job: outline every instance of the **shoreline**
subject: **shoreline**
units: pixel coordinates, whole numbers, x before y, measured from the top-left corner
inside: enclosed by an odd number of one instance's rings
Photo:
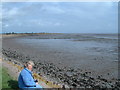
[[[102,78],[102,76],[98,76],[98,78],[95,78],[88,75],[92,72],[87,72],[83,73],[78,73],[79,76],[80,74],[81,76],[80,80],[79,78],[78,81],[75,81],[76,82],[80,83],[80,86],[76,88],[93,88],[94,87],[99,88],[97,87],[102,88],[106,88],[104,87],[109,88],[116,88],[116,85],[118,86],[117,88],[120,88],[120,86],[118,85],[118,81],[120,84],[119,80],[116,79],[116,80],[113,81],[115,82],[109,81],[106,79]],[[67,88],[75,88],[76,87],[76,83],[73,83],[71,81],[71,84],[74,86],[71,87],[71,85],[69,85],[70,83],[68,85],[68,83],[61,84],[62,82],[61,83],[52,81],[54,83],[52,84],[59,85],[60,85],[60,87],[66,86],[64,87]],[[18,61],[14,60],[16,59],[8,58],[7,56],[6,61],[8,61],[15,65],[15,66],[18,65],[17,67],[20,66],[19,68],[19,70],[21,66],[23,66],[23,64],[22,64]],[[39,70],[38,69],[37,66],[34,70],[34,71],[32,72],[37,73],[38,76],[36,77],[40,76],[44,78],[46,77],[45,75],[41,75],[41,73],[35,71]],[[70,75],[70,72],[69,74],[65,74],[64,78],[65,76],[64,80],[67,80],[70,81],[66,78],[68,77],[69,79],[73,77]],[[43,79],[44,82],[48,83],[49,81],[49,80],[47,77],[44,81]],[[72,68],[69,70],[67,71],[71,71],[71,69],[73,73],[74,70]],[[74,73],[74,77],[75,77],[76,76],[77,78],[77,74],[77,73]],[[63,72],[60,73],[61,78],[63,78],[63,76],[61,76]],[[73,81],[74,82],[74,80],[78,80],[77,79],[76,77],[76,79],[74,78]],[[63,69],[59,69],[60,71]],[[45,66],[47,65],[46,63]],[[36,64],[34,65],[36,66]],[[69,75],[67,76],[65,75]]]
[[[7,72],[14,80],[18,80],[18,77],[20,72],[24,68],[20,66],[23,65],[19,62],[11,59],[11,60],[10,59],[8,60],[8,58],[5,57],[2,59],[2,66],[6,68],[8,72]],[[43,88],[60,88],[61,86],[60,85],[56,85],[51,82],[49,82],[49,81],[47,82],[48,81],[40,76],[38,74],[34,72],[33,74],[33,77],[38,80],[39,83]],[[21,65],[20,65],[21,64]],[[47,82],[47,83],[46,82]]]
[[[46,35],[49,34],[47,35],[56,34],[64,34],[62,33],[13,33],[15,34],[9,33],[11,34],[0,34],[0,37],[5,38],[16,37],[27,36],[40,35]]]
[[[114,36],[118,35],[117,36],[120,34],[116,33],[12,33],[14,34],[10,33],[6,34],[8,33],[4,34],[6,33],[2,34],[0,34],[0,37],[4,38],[17,37],[30,36],[44,35],[59,35],[70,34],[74,34],[87,35],[95,35],[102,36],[100,35],[105,36],[112,36],[110,35]],[[56,39],[55,37],[54,39]]]
[[[68,84],[68,87],[73,88],[95,88],[93,87],[98,88],[106,88],[104,87],[111,88],[115,88],[116,84],[117,81],[118,83],[118,80],[114,79],[116,80],[110,81],[101,76],[97,76],[97,78],[92,76],[91,73],[92,72],[84,71],[80,70],[82,69],[77,70],[77,71],[72,68],[61,68],[54,66],[54,64],[53,63],[49,63],[45,62],[44,63],[39,61],[38,63],[36,60],[35,65],[37,67],[34,67],[35,72],[38,71],[37,74],[41,75],[39,76],[47,77],[48,79],[50,78],[54,83],[61,84],[59,83],[63,83],[67,86]],[[11,49],[5,49],[4,47],[3,52],[3,54],[9,57],[10,58],[9,60],[13,59],[19,61],[21,61],[23,64],[23,60],[25,62],[27,60],[31,60],[31,58],[27,56],[24,56],[16,51],[15,51]],[[51,77],[54,77],[54,79],[52,80],[52,78]],[[58,81],[56,82],[55,82],[54,81]],[[48,76],[52,76],[50,77]],[[79,75],[79,79],[78,77]],[[78,72],[79,71],[81,72]],[[119,89],[119,86],[118,87]]]

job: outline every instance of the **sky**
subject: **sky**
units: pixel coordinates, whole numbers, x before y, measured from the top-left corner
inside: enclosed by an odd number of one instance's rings
[[[2,14],[0,12],[0,14],[2,17],[2,19],[0,19],[0,24],[2,21],[2,33],[9,32],[25,33],[28,32],[35,32],[40,33],[38,32],[55,33],[118,33],[118,3],[116,2],[5,2],[3,3],[2,4]]]

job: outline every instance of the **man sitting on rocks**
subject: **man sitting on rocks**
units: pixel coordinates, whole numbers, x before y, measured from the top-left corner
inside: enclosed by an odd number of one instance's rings
[[[19,88],[22,90],[27,89],[28,90],[30,88],[40,88],[38,89],[43,88],[37,83],[39,82],[35,82],[37,81],[33,79],[32,72],[31,72],[34,65],[35,64],[31,61],[28,61],[26,64],[25,68],[21,71],[19,76],[18,79]]]

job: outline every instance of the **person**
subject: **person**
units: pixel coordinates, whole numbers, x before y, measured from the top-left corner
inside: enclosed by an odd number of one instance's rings
[[[36,79],[35,81],[32,75],[32,69],[34,65],[33,61],[28,61],[25,66],[25,67],[20,73],[18,78],[18,82],[20,90],[30,90],[28,89],[32,90],[31,89],[33,90],[33,88],[38,88],[41,90],[42,89],[42,86],[39,85],[37,81],[36,83]],[[40,89],[40,88],[41,88],[41,89]]]

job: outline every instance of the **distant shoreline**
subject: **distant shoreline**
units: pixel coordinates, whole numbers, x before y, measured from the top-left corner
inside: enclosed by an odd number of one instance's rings
[[[34,35],[47,34],[99,34],[97,35],[102,34],[106,35],[109,34],[107,35],[112,34],[120,34],[118,33],[46,33],[42,32],[44,33],[1,33],[0,35]]]
[[[4,38],[11,37],[17,37],[26,36],[39,35],[52,34],[63,34],[61,33],[13,33],[15,34],[9,33],[3,33],[5,34],[0,34],[0,37]]]
[[[2,33],[1,35],[0,33],[0,38],[11,38],[16,37],[29,36],[33,36],[37,35],[35,36],[40,35],[54,35],[67,34],[74,34],[87,35],[99,35],[97,36],[102,35],[112,35],[113,37],[113,35],[117,36],[115,35],[119,36],[119,34],[117,33]]]
[[[109,80],[109,77],[112,77],[112,74],[116,74],[117,73],[117,67],[115,67],[117,63],[113,61],[111,61],[118,58],[115,56],[111,58],[109,55],[113,55],[112,53],[117,52],[112,50],[116,50],[115,47],[110,48],[106,49],[106,42],[107,44],[107,45],[116,43],[117,40],[111,39],[105,39],[100,37],[106,37],[106,35],[100,35],[99,39],[95,37],[93,36],[95,35],[83,34],[52,34],[50,33],[44,34],[39,33],[35,34],[19,34],[5,35],[5,37],[9,37],[4,39],[3,40],[3,54],[12,59],[17,60],[21,62],[25,62],[27,60],[33,60],[35,64],[35,71],[39,74],[46,77],[47,78],[51,81],[57,81],[57,83],[64,83],[64,84],[69,86],[70,87],[85,87],[87,86],[92,87],[96,86],[99,81],[98,86],[101,87],[107,86],[107,84],[112,84],[111,86],[109,85],[108,87],[112,87],[116,81],[117,81],[115,77],[113,80]],[[26,40],[28,39],[30,41],[35,40],[39,40],[34,44],[37,45],[38,43],[39,47],[38,48],[36,47],[25,44],[28,41],[22,42],[22,40]],[[74,63],[78,63],[75,65],[79,68],[72,68],[72,66],[70,62]],[[87,47],[84,47],[85,45],[90,46],[91,44],[95,46],[85,49],[83,49]],[[95,66],[95,70],[100,70],[102,70],[98,72],[99,73],[101,74],[97,74],[97,72],[92,72]],[[66,47],[70,47],[66,54],[66,51],[61,46],[65,47],[66,50],[68,48]],[[54,45],[59,45],[57,49],[50,48],[56,46]],[[106,67],[111,73],[107,73],[105,70]],[[61,39],[69,39],[68,43],[66,40],[59,40]],[[57,39],[53,41],[52,43],[50,39]],[[74,39],[78,40],[78,42],[72,41]],[[78,50],[82,52],[81,53],[75,52]],[[104,71],[106,76],[104,79],[103,73],[104,75]],[[78,45],[81,47],[77,47],[73,45]],[[100,69],[104,67],[102,66],[105,66],[104,70]],[[71,49],[69,49],[73,47],[75,50]],[[102,83],[103,82],[106,84],[102,85]],[[19,38],[18,35],[19,36],[24,36]],[[93,40],[95,42],[97,42],[93,44]],[[111,69],[111,67],[115,68],[115,69]],[[107,60],[112,60],[109,62]],[[14,37],[18,37],[18,38],[14,38]],[[32,42],[28,42],[28,44],[30,43]],[[104,48],[102,47],[100,46],[104,46]],[[91,52],[93,52],[93,56],[92,54]],[[21,41],[19,44],[20,39]],[[41,41],[42,39],[42,42],[38,42]],[[87,50],[88,52],[84,51]],[[115,70],[116,72],[112,71]],[[49,42],[46,41],[48,40]],[[64,45],[66,44],[67,46]],[[105,55],[107,54],[108,56]],[[90,69],[91,66],[91,71]],[[97,43],[97,47],[96,44]]]

